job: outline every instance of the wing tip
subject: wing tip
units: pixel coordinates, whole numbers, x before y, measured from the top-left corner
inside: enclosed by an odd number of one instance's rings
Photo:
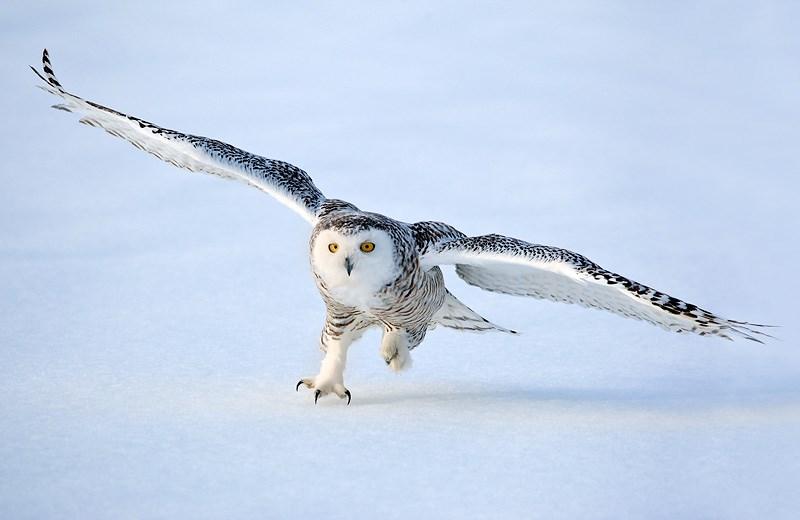
[[[61,84],[57,79],[53,70],[48,50],[45,47],[42,52],[42,70],[44,74],[42,74],[39,70],[32,66],[29,66],[39,78],[49,85],[63,92],[63,88]]]
[[[748,327],[769,328],[780,328],[780,325],[762,324],[758,324],[749,322],[733,320],[727,320],[727,321],[736,325],[740,325]]]
[[[734,337],[748,340],[762,344],[766,344],[763,338],[779,341],[777,337],[757,329],[762,328],[775,328],[779,326],[771,325],[756,324],[742,321],[730,320],[726,320],[727,324],[723,325],[721,329],[723,333],[723,337],[733,340],[733,337],[728,336],[725,332],[730,332]]]
[[[30,69],[43,81],[48,84],[47,80],[34,66],[30,65]]]

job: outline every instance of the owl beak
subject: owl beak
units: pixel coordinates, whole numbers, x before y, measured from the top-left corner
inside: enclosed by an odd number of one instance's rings
[[[351,273],[354,266],[354,265],[350,257],[349,256],[345,258],[345,260],[344,265],[348,275],[349,277]]]

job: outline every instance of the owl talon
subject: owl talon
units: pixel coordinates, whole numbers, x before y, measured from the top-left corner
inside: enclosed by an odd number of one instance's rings
[[[314,379],[312,378],[304,378],[299,381],[298,382],[296,386],[296,391],[299,391],[300,385],[304,385],[308,388],[314,388]]]
[[[333,394],[337,396],[341,399],[347,398],[347,404],[349,405],[352,397],[350,391],[340,383],[332,383],[328,381],[320,380],[319,376],[312,378],[304,378],[299,381],[295,388],[298,392],[302,384],[308,388],[314,390],[314,404],[316,405],[321,397]]]

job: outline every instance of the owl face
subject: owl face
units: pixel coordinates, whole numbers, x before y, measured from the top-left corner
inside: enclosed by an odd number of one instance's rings
[[[338,301],[346,304],[363,303],[351,301],[373,295],[384,286],[394,280],[400,272],[396,260],[395,245],[388,233],[379,229],[367,229],[352,233],[331,228],[321,231],[316,237],[311,246],[311,261],[314,272],[321,277],[328,289]]]

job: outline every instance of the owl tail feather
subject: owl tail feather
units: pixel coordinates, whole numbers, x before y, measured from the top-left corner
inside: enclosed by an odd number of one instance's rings
[[[433,317],[429,326],[430,329],[434,328],[439,325],[450,328],[473,332],[480,332],[497,331],[512,334],[518,334],[517,331],[511,330],[495,324],[489,321],[468,307],[460,301],[448,291],[444,304],[442,306]]]

